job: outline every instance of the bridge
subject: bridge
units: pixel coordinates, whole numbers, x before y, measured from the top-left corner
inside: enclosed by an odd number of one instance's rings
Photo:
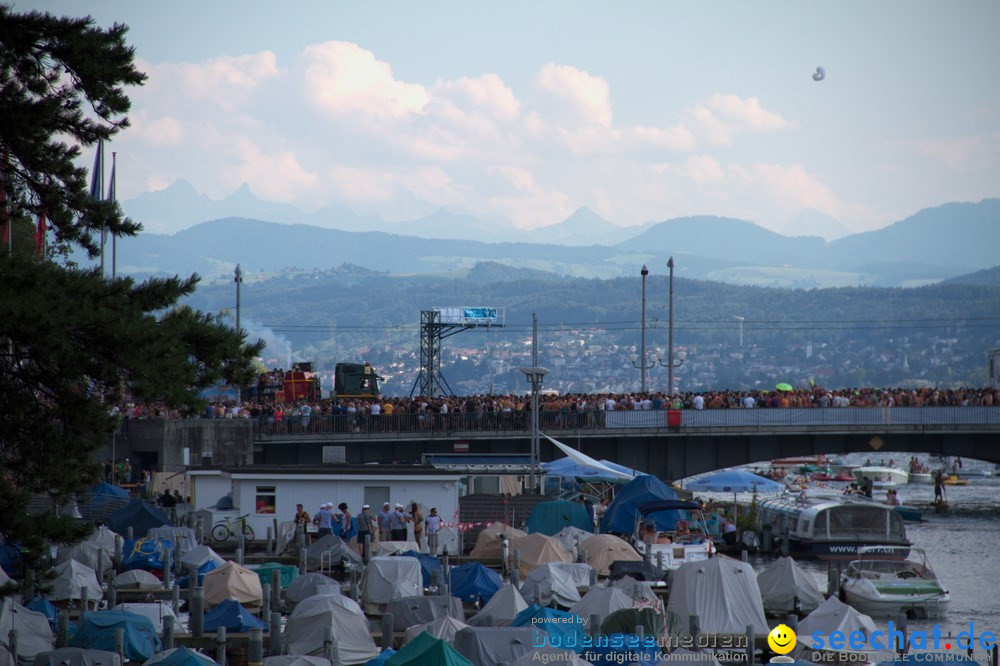
[[[849,407],[821,408],[547,412],[540,413],[540,431],[595,458],[606,459],[671,480],[732,466],[783,458],[822,454],[869,453],[876,459],[895,457],[901,463],[912,453],[949,455],[1000,463],[1000,407]],[[272,465],[324,465],[324,457],[357,464],[385,461],[419,461],[424,453],[525,454],[530,451],[530,412],[516,412],[476,414],[379,415],[345,414],[247,426],[253,428],[253,463]],[[542,462],[562,456],[543,437],[540,454]]]

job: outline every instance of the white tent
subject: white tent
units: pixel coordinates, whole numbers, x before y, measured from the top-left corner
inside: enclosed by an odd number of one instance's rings
[[[225,561],[219,554],[210,547],[206,545],[200,545],[184,553],[181,557],[181,565],[184,570],[188,570],[192,568],[198,569],[209,561],[213,562],[218,566],[224,565]]]
[[[534,533],[525,536],[512,539],[510,543],[510,562],[513,567],[514,552],[518,550],[519,558],[519,571],[521,576],[525,576],[543,564],[554,562],[572,563],[574,559],[570,551],[566,549],[559,539],[539,533]]]
[[[554,535],[557,540],[558,538],[571,554],[575,562],[579,557],[579,543],[593,536],[593,533],[574,526],[566,526]]]
[[[34,658],[33,666],[122,666],[121,656],[114,652],[110,651],[70,647],[62,647],[49,652],[38,653]]]
[[[800,610],[808,614],[824,602],[824,596],[811,576],[800,568],[791,557],[779,557],[768,568],[757,575],[758,585],[761,591],[763,606],[766,612],[774,614],[786,614]],[[799,602],[799,610],[794,607],[796,597]]]
[[[378,652],[371,634],[371,628],[368,621],[354,602],[340,595],[324,595],[311,597],[300,603],[288,618],[283,637],[285,648],[288,654],[322,656],[324,648],[325,628],[331,627],[335,636],[339,660],[344,664],[360,664],[374,658]],[[345,602],[352,602],[358,611],[349,609]]]
[[[56,562],[61,564],[70,560],[74,560],[96,571],[99,567],[99,563],[102,563],[104,572],[111,569],[114,550],[109,551],[106,547],[91,541],[83,541],[75,544],[60,546]]]
[[[364,571],[362,595],[366,602],[377,604],[385,604],[404,597],[416,596],[422,593],[422,576],[419,559],[412,557],[372,557]]]
[[[108,552],[113,554],[115,551],[115,543],[118,542],[122,547],[124,544],[124,539],[105,525],[101,525],[90,534],[84,541],[94,543],[101,547],[105,548]]]
[[[408,627],[431,623],[443,617],[450,617],[464,621],[465,617],[463,607],[462,600],[456,597],[440,595],[406,597],[393,601],[387,610],[393,614],[393,630],[397,632],[406,631]]]
[[[74,560],[70,560],[56,566],[54,570],[56,576],[53,582],[49,598],[53,600],[74,600],[81,599],[81,590],[86,588],[88,592],[88,597],[91,602],[98,602],[103,596],[103,590],[96,576],[94,570]]]
[[[471,626],[462,621],[450,616],[446,616],[427,623],[414,625],[406,629],[403,641],[404,646],[425,631],[434,637],[445,641],[454,645],[455,634],[462,629]]]
[[[602,621],[615,611],[633,607],[633,600],[622,588],[595,586],[588,591],[581,599],[569,608],[569,612],[575,613],[588,621],[594,615],[599,616]]]
[[[493,618],[493,624],[498,627],[509,626],[517,615],[529,605],[515,586],[509,583],[502,586],[480,610],[467,621],[471,626],[486,626],[489,618]]]
[[[509,540],[521,537],[527,536],[527,533],[500,522],[494,522],[479,533],[475,546],[471,552],[469,557],[478,558],[503,558],[502,541],[505,536]]]
[[[220,567],[209,572],[205,575],[203,584],[206,608],[213,608],[227,599],[233,599],[248,608],[259,608],[263,603],[263,593],[260,579],[256,572],[250,570],[234,562],[228,562]]]
[[[156,629],[157,633],[162,633],[163,629],[163,619],[168,616],[174,618],[174,622],[175,632],[180,633],[186,632],[186,626],[183,624],[170,603],[162,602],[138,603],[120,603],[115,606],[113,610],[118,611],[134,613],[150,619]]]
[[[554,564],[546,564],[532,571],[525,579],[521,587],[521,593],[525,600],[531,603],[537,603],[542,606],[548,606],[553,601],[563,607],[568,607],[581,600],[580,594],[573,575],[570,571]]]
[[[635,549],[619,537],[608,534],[598,534],[580,542],[580,548],[587,551],[587,562],[592,566],[602,575],[608,575],[612,564],[616,561],[641,561],[642,558]]]
[[[340,593],[339,583],[322,573],[316,572],[310,572],[295,578],[288,587],[285,594],[285,599],[293,606],[312,596],[316,595],[320,587],[331,587],[336,586],[337,592]]]
[[[31,662],[38,653],[53,651],[54,646],[54,637],[47,618],[41,613],[29,610],[12,599],[0,599],[0,653],[10,652],[9,637],[11,630],[17,630],[17,657],[20,662]]]
[[[842,631],[846,637],[856,631],[862,632],[867,639],[877,628],[871,617],[862,613],[840,601],[835,597],[830,597],[821,604],[799,623],[796,634],[800,636],[809,636],[818,631],[828,636],[835,631]],[[806,641],[799,640],[793,654],[798,656],[810,651]]]
[[[682,565],[673,573],[667,611],[668,631],[672,633],[686,629],[691,615],[699,615],[701,629],[706,633],[733,634],[743,634],[748,626],[752,626],[756,634],[766,634],[770,631],[765,616],[755,573],[749,564],[723,556],[717,556],[708,560],[689,562]]]
[[[660,597],[656,594],[648,583],[634,579],[630,576],[623,576],[622,578],[610,582],[609,586],[620,589],[624,592],[633,600],[632,605],[637,608],[649,607],[653,608],[659,612],[663,612],[663,603]]]
[[[163,588],[163,582],[150,572],[140,569],[133,569],[118,574],[114,579],[115,586],[120,589],[141,589],[150,590]]]

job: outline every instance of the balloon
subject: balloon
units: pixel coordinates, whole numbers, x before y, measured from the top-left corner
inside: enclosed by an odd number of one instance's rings
[[[826,72],[824,67],[821,66],[816,68],[816,72],[812,76],[813,80],[818,82],[825,79]]]

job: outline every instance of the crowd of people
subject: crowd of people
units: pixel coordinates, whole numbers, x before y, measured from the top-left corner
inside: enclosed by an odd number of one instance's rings
[[[369,555],[364,548],[375,549],[380,542],[408,542],[408,527],[412,526],[413,540],[422,551],[425,545],[433,556],[437,554],[439,533],[444,524],[443,518],[439,515],[436,507],[431,508],[427,516],[422,513],[418,504],[413,502],[408,509],[399,503],[385,502],[381,510],[376,513],[369,504],[364,504],[356,517],[352,515],[348,503],[342,502],[335,506],[331,501],[321,505],[312,517],[301,504],[297,504],[293,520],[296,526],[304,531],[308,539],[319,539],[331,534],[347,540],[356,537],[357,550],[363,557]]]

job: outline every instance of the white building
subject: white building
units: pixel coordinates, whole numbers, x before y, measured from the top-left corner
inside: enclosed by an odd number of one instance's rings
[[[300,502],[311,516],[326,502],[332,502],[335,507],[344,501],[353,515],[358,515],[363,504],[370,504],[376,514],[385,502],[400,503],[407,507],[414,501],[429,509],[435,507],[446,522],[456,521],[459,507],[460,485],[463,475],[454,471],[418,465],[340,465],[328,471],[309,467],[286,466],[280,467],[251,466],[229,469],[191,469],[186,472],[188,490],[193,508],[212,511],[212,523],[226,516],[236,517],[248,514],[247,521],[260,539],[275,522],[291,521]],[[232,496],[233,509],[226,511],[214,510],[216,503],[227,494]]]

